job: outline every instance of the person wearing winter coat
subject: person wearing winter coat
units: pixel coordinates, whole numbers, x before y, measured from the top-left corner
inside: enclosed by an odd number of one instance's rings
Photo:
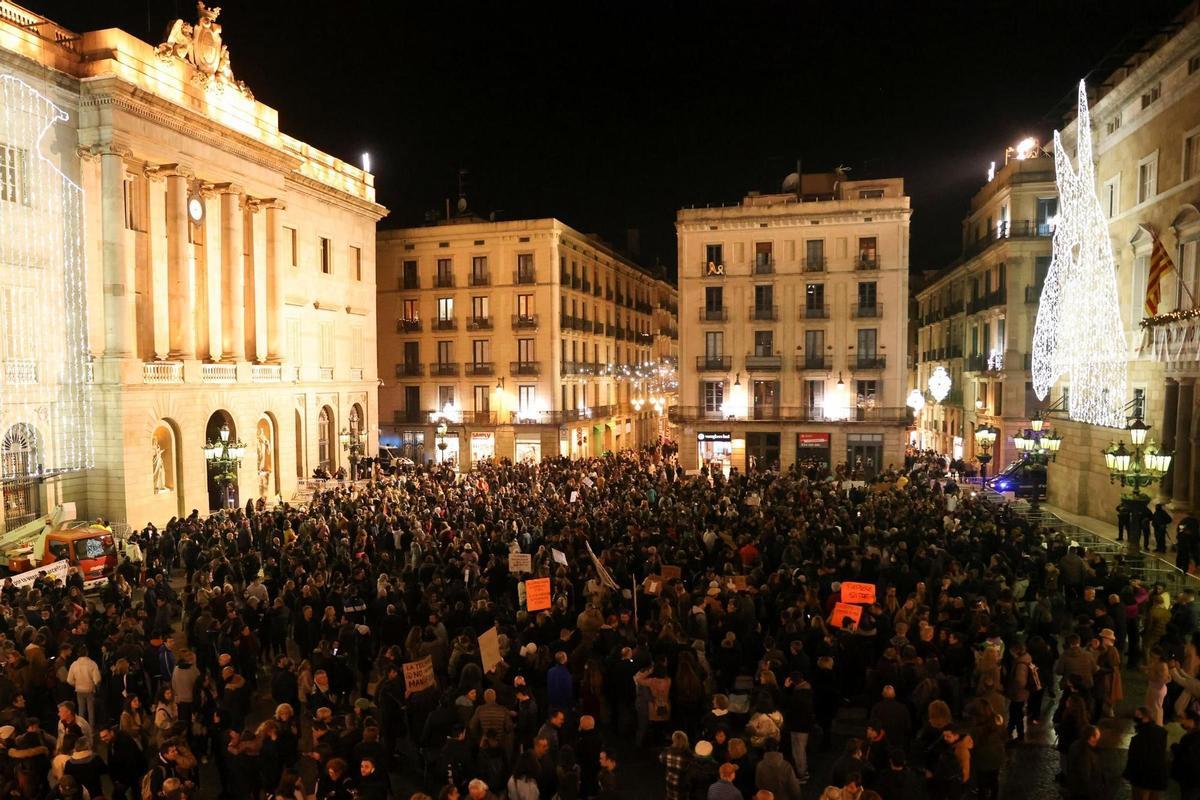
[[[801,800],[801,785],[793,767],[783,757],[776,742],[768,741],[764,754],[755,771],[755,784],[758,789],[772,792],[775,800]]]
[[[1017,642],[1011,647],[1012,661],[1005,687],[1005,695],[1009,702],[1007,732],[1009,739],[1015,731],[1017,741],[1023,741],[1025,737],[1025,721],[1027,705],[1031,695],[1033,659],[1022,642]]]
[[[1186,732],[1177,744],[1172,746],[1172,761],[1170,777],[1179,784],[1181,800],[1200,800],[1200,712],[1190,706],[1179,721]]]
[[[1100,730],[1094,726],[1088,726],[1080,737],[1070,745],[1067,754],[1065,773],[1068,800],[1095,800],[1106,796],[1106,783],[1101,762],[1097,749],[1100,739]]]
[[[1168,788],[1167,733],[1163,727],[1155,723],[1151,711],[1142,705],[1135,710],[1135,731],[1129,745],[1129,751],[1123,776],[1131,785],[1135,800],[1155,800]]]
[[[688,800],[707,800],[708,790],[711,785],[718,780],[718,766],[713,757],[713,744],[705,740],[697,741],[693,749],[693,756],[685,769],[683,778],[684,796]]]

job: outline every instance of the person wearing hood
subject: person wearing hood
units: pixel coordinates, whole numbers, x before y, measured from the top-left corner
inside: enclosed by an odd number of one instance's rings
[[[101,777],[108,772],[107,766],[103,760],[89,748],[86,742],[80,740],[75,743],[74,750],[63,769],[63,774],[74,778],[87,792],[93,798],[99,798],[104,796]]]
[[[1128,758],[1122,776],[1130,782],[1135,800],[1157,800],[1168,788],[1167,731],[1155,722],[1149,709],[1142,705],[1136,709],[1134,715],[1134,733],[1129,744]]]
[[[782,754],[774,741],[768,741],[764,753],[755,770],[755,784],[758,789],[770,791],[777,800],[801,800],[802,794],[801,784],[792,765],[785,761]]]

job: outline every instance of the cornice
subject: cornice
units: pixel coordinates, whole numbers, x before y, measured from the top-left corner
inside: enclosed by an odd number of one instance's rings
[[[370,216],[377,222],[389,214],[389,210],[381,205],[361,199],[297,172],[289,172],[285,177],[285,181],[299,191],[304,191],[324,201],[330,202],[350,212]]]

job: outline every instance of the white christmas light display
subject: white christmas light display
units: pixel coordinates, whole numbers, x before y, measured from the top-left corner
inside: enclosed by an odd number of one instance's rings
[[[1071,419],[1102,426],[1124,427],[1124,405],[1127,383],[1126,344],[1120,316],[1115,267],[1105,216],[1095,189],[1090,120],[1084,81],[1079,84],[1076,148],[1077,171],[1072,165],[1057,130],[1053,135],[1059,208],[1053,233],[1052,260],[1041,294],[1033,339],[1032,376],[1036,396],[1043,400],[1058,378],[1066,376],[1070,384],[1068,414]]]
[[[4,360],[0,380],[0,423],[6,429],[22,423],[36,430],[37,460],[44,473],[87,469],[93,465],[92,399],[86,301],[87,293],[83,241],[83,191],[42,154],[53,125],[68,120],[68,115],[41,93],[12,75],[0,75],[0,354]]]
[[[934,368],[928,382],[928,388],[935,401],[939,403],[943,401],[948,394],[952,384],[951,377],[943,366],[938,366]]]
[[[919,388],[913,388],[910,392],[907,398],[906,404],[913,410],[914,414],[919,414],[925,405],[925,399],[923,394]]]

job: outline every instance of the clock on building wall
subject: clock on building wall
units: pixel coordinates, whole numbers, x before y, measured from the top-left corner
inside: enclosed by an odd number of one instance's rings
[[[198,195],[192,194],[188,196],[187,205],[187,210],[190,220],[194,223],[200,223],[204,217],[205,207],[201,198]]]

